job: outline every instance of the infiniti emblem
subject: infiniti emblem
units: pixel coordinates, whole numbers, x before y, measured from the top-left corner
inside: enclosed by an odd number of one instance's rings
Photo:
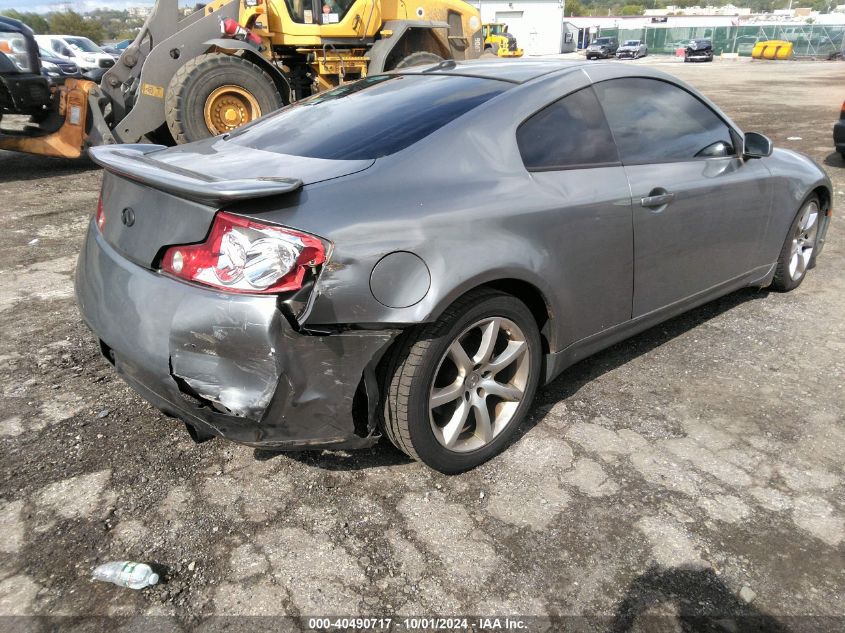
[[[122,222],[125,226],[130,227],[134,224],[135,220],[135,215],[134,211],[131,207],[127,207],[122,210],[121,215]]]

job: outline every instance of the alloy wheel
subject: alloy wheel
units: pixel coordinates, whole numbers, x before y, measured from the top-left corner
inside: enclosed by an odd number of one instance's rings
[[[819,207],[817,202],[813,199],[805,208],[796,228],[792,243],[788,269],[791,280],[796,281],[805,274],[813,255],[818,231]]]
[[[487,317],[466,328],[448,347],[437,368],[429,396],[429,412],[431,428],[438,442],[447,449],[456,452],[466,452],[476,450],[488,444],[501,434],[513,419],[529,383],[530,351],[525,335],[515,323],[502,317]]]

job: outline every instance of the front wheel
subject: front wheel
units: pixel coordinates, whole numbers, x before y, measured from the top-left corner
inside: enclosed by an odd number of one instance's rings
[[[258,66],[243,58],[219,53],[202,55],[191,60],[178,70],[172,79],[167,91],[165,110],[167,125],[175,141],[180,144],[194,141],[229,132],[281,107],[285,103],[272,78]]]
[[[797,288],[802,282],[812,264],[817,242],[819,227],[821,220],[821,210],[818,197],[814,195],[807,200],[801,208],[791,226],[781,251],[772,285],[773,289],[784,292]]]
[[[436,321],[410,332],[397,344],[384,369],[383,427],[387,436],[400,450],[440,472],[451,474],[462,472],[485,462],[504,448],[528,412],[540,379],[542,349],[536,321],[526,306],[515,297],[493,290],[485,289],[470,293],[455,303]]]

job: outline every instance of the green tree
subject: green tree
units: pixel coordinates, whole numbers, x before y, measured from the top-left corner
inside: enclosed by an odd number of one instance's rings
[[[644,7],[641,5],[633,4],[629,4],[623,6],[621,10],[621,15],[625,16],[640,15],[644,14]]]
[[[50,33],[57,34],[73,35],[87,37],[98,44],[104,37],[104,30],[102,25],[98,20],[86,19],[79,14],[73,11],[66,11],[68,12],[54,13],[50,14],[48,18],[49,28]]]
[[[566,0],[564,7],[565,16],[586,16],[590,14],[587,8],[580,0]]]
[[[19,20],[28,26],[37,34],[43,34],[47,33],[49,28],[47,20],[37,13],[25,12],[21,12],[14,9],[10,9],[0,12],[0,14],[13,19]]]

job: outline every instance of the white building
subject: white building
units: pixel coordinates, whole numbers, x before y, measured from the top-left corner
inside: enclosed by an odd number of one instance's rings
[[[573,38],[572,33],[567,33],[563,27],[564,17],[564,9],[562,0],[530,0],[509,2],[505,0],[482,0],[476,4],[480,11],[483,22],[503,22],[507,24],[510,32],[516,37],[518,45],[524,50],[526,55],[542,55],[559,53],[570,48],[571,42],[564,41]]]

